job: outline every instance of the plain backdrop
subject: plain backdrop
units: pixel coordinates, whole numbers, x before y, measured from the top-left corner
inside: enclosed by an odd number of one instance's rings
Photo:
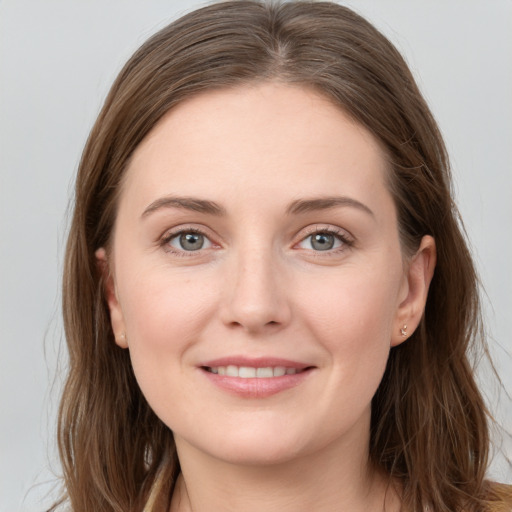
[[[60,313],[60,277],[67,224],[67,211],[72,183],[84,142],[112,80],[131,53],[150,35],[176,17],[202,4],[183,0],[0,0],[0,512],[44,511],[44,495],[51,490],[59,470],[55,452],[55,418],[65,359]],[[496,364],[506,390],[512,393],[512,273],[511,269],[512,239],[512,0],[353,0],[345,2],[374,22],[404,53],[439,123],[450,151],[458,200],[486,292],[485,308]],[[480,375],[493,410],[511,433],[512,429],[512,406],[503,391],[498,404],[498,389],[485,369]],[[501,456],[493,463],[491,477],[512,482],[511,471]],[[512,458],[512,442],[505,436],[502,450]]]

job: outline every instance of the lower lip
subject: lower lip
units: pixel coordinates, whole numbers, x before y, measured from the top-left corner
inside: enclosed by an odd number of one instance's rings
[[[232,394],[247,398],[265,398],[295,387],[302,383],[311,374],[312,368],[304,370],[296,374],[267,378],[247,378],[233,377],[215,374],[201,368],[202,373],[214,384],[218,387]]]

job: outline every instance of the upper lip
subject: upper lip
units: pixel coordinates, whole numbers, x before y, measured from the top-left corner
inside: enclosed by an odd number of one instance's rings
[[[281,358],[269,357],[262,357],[252,358],[244,356],[229,356],[203,362],[198,366],[212,368],[231,365],[239,367],[251,367],[255,368],[276,367],[294,368],[298,370],[303,370],[314,365]]]

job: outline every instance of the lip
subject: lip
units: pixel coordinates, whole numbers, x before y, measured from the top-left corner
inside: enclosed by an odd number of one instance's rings
[[[210,360],[200,364],[198,368],[205,377],[212,383],[221,389],[229,393],[240,397],[249,398],[265,398],[295,387],[301,384],[304,380],[308,378],[315,366],[296,361],[281,358],[267,357],[250,358],[243,356],[234,356]],[[287,369],[292,368],[296,369],[298,373],[294,374],[288,374],[277,377],[261,378],[244,378],[215,374],[207,370],[207,368],[226,366],[230,365],[259,368],[272,367],[283,367]]]

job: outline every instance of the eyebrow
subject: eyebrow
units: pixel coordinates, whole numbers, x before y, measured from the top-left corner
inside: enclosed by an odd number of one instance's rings
[[[213,201],[200,199],[191,197],[181,197],[167,196],[158,199],[153,202],[146,208],[142,214],[142,217],[146,217],[152,213],[163,208],[178,208],[216,216],[222,216],[226,214],[225,209]]]
[[[216,216],[222,216],[226,215],[226,210],[221,206],[213,201],[190,197],[185,197],[165,196],[154,201],[142,212],[142,219],[154,212],[164,208],[174,208],[183,209]],[[338,207],[353,207],[374,216],[372,210],[364,204],[357,200],[346,196],[336,196],[332,197],[328,197],[294,200],[286,209],[286,214],[300,214],[330,209]]]
[[[369,207],[357,200],[346,196],[333,196],[331,197],[304,199],[300,199],[292,202],[286,210],[287,214],[299,214],[331,209],[338,207],[351,207],[356,208],[374,217],[375,216],[373,212]]]

